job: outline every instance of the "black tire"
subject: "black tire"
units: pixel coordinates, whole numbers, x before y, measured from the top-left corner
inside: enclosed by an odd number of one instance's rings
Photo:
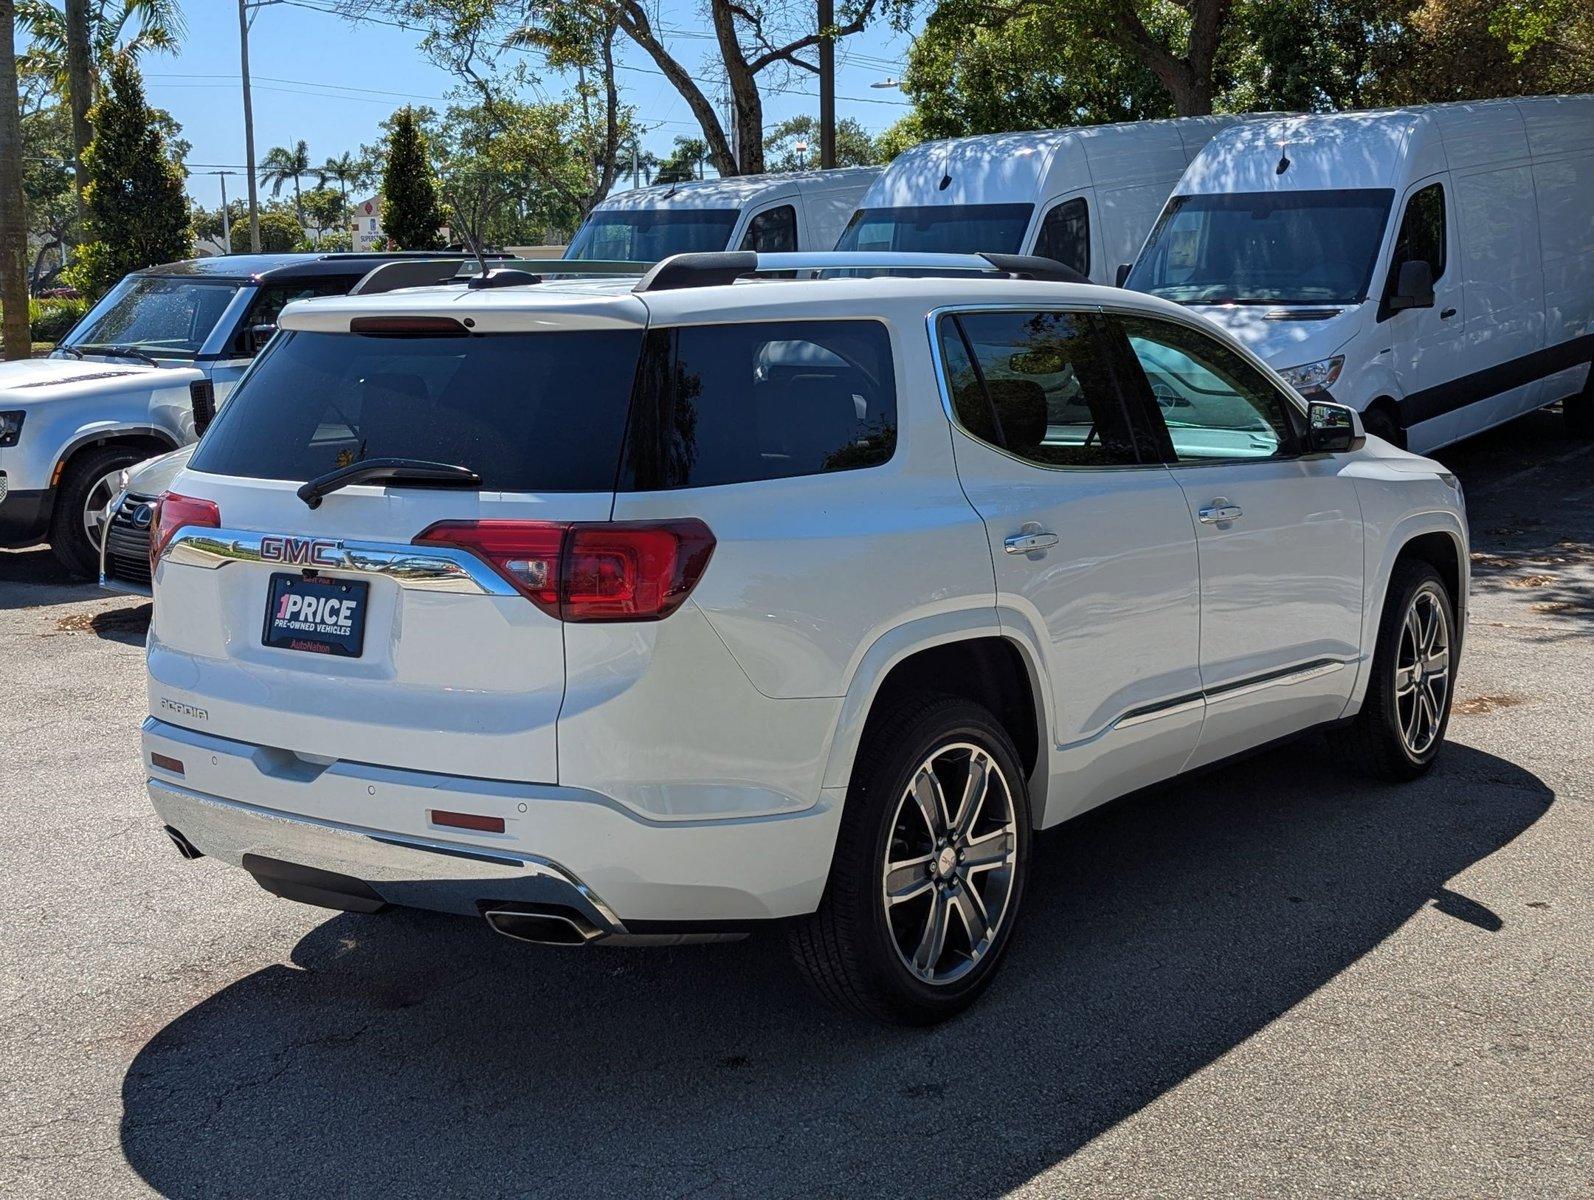
[[[1565,427],[1570,437],[1581,440],[1594,438],[1594,366],[1591,366],[1589,376],[1584,388],[1579,394],[1565,399],[1562,404]]]
[[[108,474],[148,458],[148,452],[122,446],[107,446],[89,450],[74,458],[63,475],[57,490],[52,511],[49,536],[52,551],[63,568],[76,578],[96,578],[99,570],[99,545],[92,540],[84,527],[83,518],[86,505],[97,484]]]
[[[990,711],[955,697],[927,696],[901,702],[872,721],[854,768],[827,887],[818,911],[792,925],[788,940],[798,966],[818,995],[840,1008],[894,1024],[927,1025],[946,1019],[970,1006],[989,984],[1004,957],[1018,916],[1028,869],[1031,829],[1027,784],[1012,740]],[[943,904],[948,932],[932,963],[948,962],[944,980],[928,982],[916,975],[898,949],[898,941],[917,920],[916,899],[893,908],[899,933],[886,913],[883,872],[889,853],[905,854],[898,823],[920,817],[906,796],[922,765],[939,749],[961,745],[978,748],[996,768],[995,774],[972,752],[948,748],[943,768],[953,770],[962,754],[989,779],[986,806],[974,826],[983,849],[968,848],[969,857],[988,856],[996,846],[1008,861],[996,869],[948,864],[955,873],[943,882],[935,873],[939,856],[931,844],[923,927],[927,929],[933,904]],[[1000,891],[1002,910],[978,954],[962,913],[993,907]],[[1002,812],[1002,796],[1010,798],[1011,810]]]
[[[1387,410],[1381,407],[1372,407],[1362,414],[1363,426],[1365,431],[1384,440],[1397,447],[1404,447],[1404,436]]]
[[[1437,570],[1426,561],[1406,560],[1395,565],[1381,615],[1367,692],[1360,712],[1336,739],[1353,764],[1375,778],[1391,782],[1411,781],[1429,770],[1442,747],[1450,713],[1459,658],[1459,644],[1453,599]],[[1414,751],[1402,730],[1409,710],[1398,695],[1397,670],[1401,667],[1402,641],[1407,615],[1421,596],[1431,597],[1443,619],[1448,651],[1443,701],[1433,725],[1431,742]]]

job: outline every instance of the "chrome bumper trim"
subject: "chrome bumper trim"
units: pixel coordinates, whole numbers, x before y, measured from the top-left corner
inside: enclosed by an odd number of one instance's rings
[[[480,901],[565,904],[581,912],[605,933],[624,934],[627,930],[613,910],[568,870],[551,861],[527,853],[494,850],[361,828],[207,795],[152,777],[145,781],[158,818],[203,854],[241,868],[246,853],[349,876],[366,883],[391,905],[478,916]]]

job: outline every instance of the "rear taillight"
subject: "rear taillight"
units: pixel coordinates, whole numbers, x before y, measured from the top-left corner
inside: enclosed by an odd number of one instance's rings
[[[689,518],[662,522],[608,523],[559,523],[501,520],[440,522],[423,531],[414,541],[458,547],[486,561],[511,585],[549,615],[572,622],[661,620],[681,606],[703,574],[715,547],[714,535],[702,521]]]
[[[177,493],[165,492],[155,501],[149,555],[152,576],[159,560],[176,532],[184,527],[198,527],[219,528],[221,524],[219,508],[213,501],[188,497]]]

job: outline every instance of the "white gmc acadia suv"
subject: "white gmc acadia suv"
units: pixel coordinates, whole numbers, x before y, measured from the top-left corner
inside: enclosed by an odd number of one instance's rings
[[[1131,791],[1313,728],[1330,728],[1374,774],[1406,780],[1429,768],[1443,740],[1459,656],[1468,578],[1467,528],[1458,481],[1436,464],[1366,436],[1350,409],[1305,402],[1237,341],[1173,303],[1058,279],[1038,259],[803,255],[683,255],[629,280],[559,281],[495,271],[483,281],[295,303],[160,505],[152,547],[155,597],[143,742],[151,801],[180,852],[240,865],[278,896],[351,911],[410,906],[483,917],[503,934],[542,944],[721,938],[779,923],[821,994],[881,1019],[924,1024],[963,1009],[990,982],[1019,917],[1033,833]]]

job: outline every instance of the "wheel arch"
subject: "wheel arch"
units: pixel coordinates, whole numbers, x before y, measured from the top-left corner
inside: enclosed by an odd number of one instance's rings
[[[989,708],[1013,738],[1028,777],[1033,819],[1039,824],[1044,811],[1049,770],[1050,712],[1038,658],[1030,642],[1003,624],[993,608],[920,619],[893,630],[876,641],[862,657],[843,701],[824,776],[825,788],[847,788],[859,748],[872,720],[897,696],[932,690],[962,697]]]
[[[149,458],[181,448],[179,443],[165,430],[153,425],[117,425],[78,432],[60,452],[50,477],[50,489],[56,489],[74,460],[84,452],[104,446],[124,446],[148,451]]]
[[[1469,544],[1466,530],[1455,514],[1443,510],[1412,514],[1396,526],[1386,541],[1374,588],[1370,591],[1365,609],[1363,636],[1363,665],[1348,712],[1358,709],[1368,686],[1371,660],[1388,591],[1395,569],[1402,561],[1419,560],[1433,565],[1449,589],[1455,611],[1458,645],[1464,640],[1470,582]]]

